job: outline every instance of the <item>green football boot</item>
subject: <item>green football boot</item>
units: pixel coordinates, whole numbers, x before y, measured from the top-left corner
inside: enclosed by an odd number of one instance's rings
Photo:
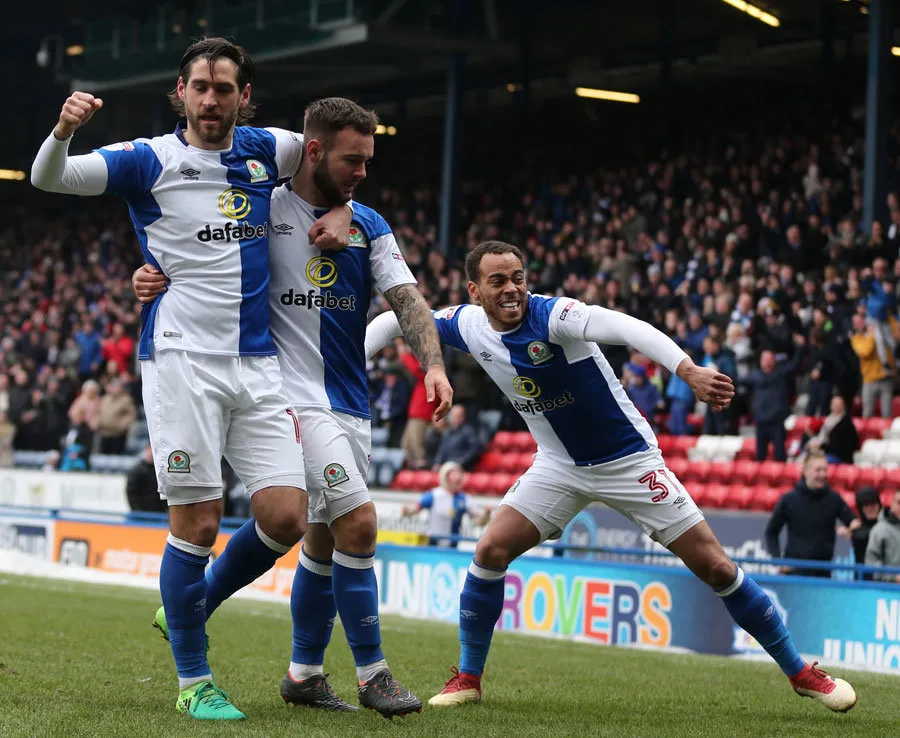
[[[176,702],[176,707],[179,712],[185,713],[198,720],[218,720],[225,721],[246,719],[246,715],[236,708],[231,702],[227,693],[209,681],[203,681],[192,685],[181,691]]]

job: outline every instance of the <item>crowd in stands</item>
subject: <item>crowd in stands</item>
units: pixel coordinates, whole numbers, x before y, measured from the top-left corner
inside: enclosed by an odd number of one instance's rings
[[[714,366],[735,379],[739,396],[725,413],[706,412],[702,431],[711,434],[735,434],[745,423],[756,426],[758,459],[788,457],[784,423],[799,393],[808,397],[802,414],[827,417],[820,434],[809,442],[836,460],[850,461],[858,445],[844,418],[861,401],[861,414],[889,417],[896,379],[897,299],[900,294],[900,200],[895,192],[887,196],[886,216],[867,232],[863,226],[861,129],[835,125],[814,139],[790,135],[713,144],[679,155],[662,155],[628,169],[603,170],[559,181],[515,180],[514,185],[472,186],[465,191],[466,235],[448,257],[435,248],[438,198],[434,190],[418,189],[410,196],[384,189],[374,203],[388,219],[425,295],[434,307],[468,302],[461,256],[480,240],[499,239],[517,243],[526,253],[529,287],[534,293],[566,295],[645,319],[668,334],[699,364]],[[686,384],[625,347],[607,346],[603,350],[637,407],[660,433],[687,434],[695,402]],[[372,367],[376,423],[385,422],[401,438],[405,419],[398,409],[419,380],[388,350]],[[473,363],[454,352],[448,357],[458,393],[464,403],[494,406],[496,394]],[[408,401],[408,418],[426,418],[418,399]],[[517,428],[512,411],[504,409],[504,427]],[[414,465],[431,467],[436,461],[411,455]],[[900,145],[896,126],[890,148],[894,157]]]
[[[884,219],[865,232],[862,220],[862,127],[836,124],[815,135],[733,136],[730,143],[718,139],[678,153],[649,156],[627,168],[596,168],[576,176],[543,179],[539,173],[464,187],[460,238],[446,255],[437,246],[440,193],[426,186],[404,190],[370,186],[365,199],[386,217],[428,301],[435,307],[468,302],[462,258],[475,242],[496,238],[516,243],[526,252],[529,287],[535,293],[569,295],[649,321],[675,339],[698,363],[716,366],[735,380],[739,394],[729,411],[704,414],[703,433],[732,434],[747,422],[756,426],[758,458],[787,458],[784,421],[799,392],[808,398],[804,413],[828,418],[811,444],[837,460],[848,461],[858,444],[845,417],[860,401],[862,415],[890,415],[896,372],[898,278],[900,274],[900,198],[889,194]],[[0,233],[4,301],[0,307],[0,461],[8,464],[11,450],[58,450],[62,468],[86,468],[91,452],[122,453],[128,429],[141,412],[135,353],[140,311],[128,281],[141,256],[122,204],[72,199],[63,214],[51,217],[39,209],[13,213]],[[452,460],[471,468],[487,442],[475,421],[486,407],[502,412],[501,429],[522,426],[472,359],[448,350],[447,360],[460,412],[440,425],[432,424],[417,362],[400,343],[373,361],[370,374],[374,425],[386,427],[389,445],[403,448],[411,468],[433,468]],[[695,403],[685,383],[625,347],[608,346],[603,350],[637,406],[660,433],[687,434]],[[890,148],[893,157],[900,143],[896,126]],[[388,307],[377,297],[372,313]]]

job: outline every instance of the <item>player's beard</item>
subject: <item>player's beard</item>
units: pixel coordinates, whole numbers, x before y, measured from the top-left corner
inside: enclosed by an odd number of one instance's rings
[[[339,186],[328,170],[327,159],[327,154],[316,166],[313,172],[313,181],[316,187],[328,205],[332,207],[346,203],[350,198],[344,196],[341,191]]]
[[[220,117],[215,126],[206,126],[201,119],[203,113],[186,110],[189,126],[195,131],[197,136],[206,143],[215,145],[222,142],[232,131],[235,125],[237,117],[237,110],[219,113]]]

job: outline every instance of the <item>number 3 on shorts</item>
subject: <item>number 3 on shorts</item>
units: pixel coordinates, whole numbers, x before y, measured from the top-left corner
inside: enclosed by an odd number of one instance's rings
[[[671,485],[672,483],[667,474],[666,469],[652,470],[640,477],[638,483],[647,485],[651,491],[657,493],[651,499],[652,503],[657,503],[667,498],[669,494],[669,487],[659,478],[662,477]]]

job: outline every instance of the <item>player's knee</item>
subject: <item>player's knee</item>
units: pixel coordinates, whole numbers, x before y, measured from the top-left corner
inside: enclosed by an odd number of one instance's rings
[[[373,502],[368,502],[335,519],[331,526],[336,548],[347,553],[365,554],[374,551],[377,537],[377,518]]]
[[[296,509],[291,509],[274,514],[270,514],[265,521],[258,521],[263,531],[270,537],[279,543],[286,546],[293,546],[304,536],[307,526],[306,518]]]
[[[510,548],[506,543],[496,540],[492,540],[488,537],[484,537],[477,543],[474,559],[476,563],[480,566],[493,569],[505,569],[511,562],[513,557],[511,553]]]
[[[203,516],[195,519],[188,524],[188,530],[182,535],[176,535],[176,537],[182,538],[192,544],[204,547],[212,547],[215,543],[219,527],[219,522],[217,518],[212,516]]]
[[[728,556],[724,554],[710,557],[705,563],[702,580],[714,589],[721,589],[729,586],[734,582],[736,574],[736,565]]]

